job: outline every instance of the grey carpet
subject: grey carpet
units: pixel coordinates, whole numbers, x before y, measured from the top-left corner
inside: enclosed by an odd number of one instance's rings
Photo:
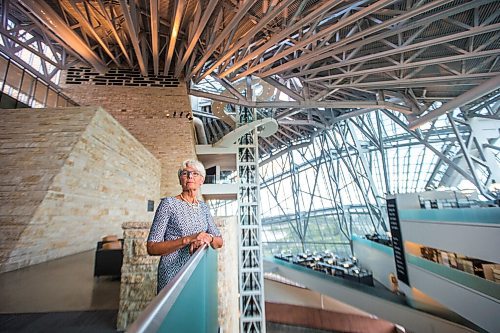
[[[117,333],[116,326],[117,310],[100,310],[98,311],[80,311],[62,312],[40,313],[2,314],[0,314],[0,333],[84,333]]]

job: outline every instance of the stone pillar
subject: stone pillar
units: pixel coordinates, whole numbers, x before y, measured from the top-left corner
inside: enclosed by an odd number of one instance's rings
[[[117,322],[117,330],[124,330],[136,319],[142,310],[146,307],[156,294],[157,267],[160,256],[148,256],[146,248],[146,241],[151,226],[151,222],[127,222],[122,225],[124,235],[123,262],[121,273],[120,300],[118,317]]]

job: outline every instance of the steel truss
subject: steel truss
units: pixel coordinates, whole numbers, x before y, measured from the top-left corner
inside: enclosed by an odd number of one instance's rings
[[[254,333],[266,331],[265,320],[265,307],[264,294],[263,267],[261,235],[260,200],[258,141],[257,129],[253,129],[238,140],[238,157],[237,164],[239,180],[238,207],[239,224],[240,228],[239,237],[239,283],[240,305],[240,332],[250,332]],[[241,108],[238,115],[238,122],[240,126],[257,120],[257,113],[255,109]]]
[[[291,145],[273,158],[268,158],[261,163],[263,201],[273,201],[263,212],[265,221],[266,250],[284,249],[295,242],[303,249],[314,245],[316,249],[325,249],[340,241],[323,234],[307,235],[306,231],[312,228],[327,228],[318,222],[322,216],[337,224],[346,240],[350,242],[353,228],[358,233],[385,232],[385,217],[382,199],[389,193],[412,193],[446,186],[454,188],[463,180],[469,180],[484,197],[492,199],[493,195],[487,188],[499,179],[500,161],[498,105],[494,102],[482,106],[475,117],[465,119],[459,110],[435,120],[426,128],[415,131],[409,130],[405,116],[385,110],[367,113],[338,122],[330,129],[321,131],[311,143]],[[350,211],[353,204],[364,207],[363,211]],[[289,243],[284,239],[283,234],[294,234]],[[312,208],[312,202],[322,203]],[[489,116],[487,122],[480,114]],[[324,192],[329,193],[326,201]],[[280,230],[277,235],[272,229]]]
[[[0,13],[1,17],[0,32],[1,37],[0,50],[11,59],[30,71],[45,82],[55,88],[58,88],[58,79],[61,70],[73,65],[82,60],[77,53],[65,49],[61,42],[59,37],[52,32],[46,31],[41,24],[29,14],[19,10],[16,5],[16,1],[2,0],[0,3]]]
[[[280,132],[260,145],[265,155],[284,145],[279,141],[291,137],[298,141],[314,133],[314,128],[330,127],[338,116],[351,116],[383,107],[412,116],[414,121],[426,113],[435,101],[450,101],[500,75],[499,51],[500,3],[496,0],[443,0],[421,1],[368,0],[364,1],[323,1],[289,0],[278,1],[184,0],[167,1],[153,0],[2,0],[3,26],[2,35],[10,41],[4,44],[7,51],[21,47],[35,49],[42,58],[45,53],[20,31],[7,25],[6,16],[18,27],[23,27],[58,54],[55,60],[48,56],[44,61],[59,68],[70,65],[67,55],[102,72],[110,68],[125,68],[147,75],[151,72],[157,75],[170,73],[185,80],[192,94],[252,108],[273,108],[281,126]],[[277,98],[264,101],[252,101],[238,93],[228,96],[201,91],[193,84],[211,80],[220,82],[233,92],[237,91],[238,79],[254,75],[290,97],[287,101]],[[378,95],[379,89],[384,89],[383,98]],[[50,77],[51,69],[47,66],[46,76]]]

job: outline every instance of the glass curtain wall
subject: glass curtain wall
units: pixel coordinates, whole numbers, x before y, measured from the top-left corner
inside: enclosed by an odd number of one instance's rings
[[[473,139],[472,131],[459,109],[448,116],[443,116],[415,131],[408,131],[403,115],[384,110],[378,110],[334,124],[331,129],[320,132],[309,146],[294,149],[293,144],[269,158],[264,157],[261,167],[261,196],[263,220],[263,244],[267,255],[287,250],[296,251],[320,251],[329,250],[340,255],[350,254],[351,234],[361,235],[387,232],[385,201],[387,195],[399,193],[412,193],[444,188],[457,190],[476,189],[491,180],[491,172],[479,158],[482,153],[473,150],[463,153],[459,141],[468,142]],[[464,154],[476,154],[474,168],[477,175],[477,184],[459,174],[470,172],[460,160]],[[498,117],[498,96],[481,106],[477,116]],[[497,137],[491,140],[495,159],[493,168],[500,166],[497,128]],[[450,118],[458,129],[459,136],[454,132]]]

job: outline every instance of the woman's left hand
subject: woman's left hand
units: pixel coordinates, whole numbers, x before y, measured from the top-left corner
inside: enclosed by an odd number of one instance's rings
[[[190,248],[189,251],[191,254],[193,253],[200,247],[204,244],[210,245],[211,242],[213,238],[213,236],[205,232],[200,232],[196,237],[194,241],[190,244]]]

